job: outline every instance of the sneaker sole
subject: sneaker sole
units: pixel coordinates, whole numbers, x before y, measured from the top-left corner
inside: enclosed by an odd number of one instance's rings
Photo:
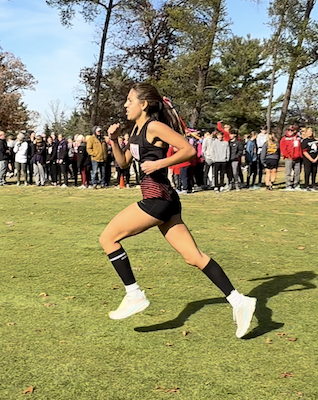
[[[116,315],[116,311],[112,311],[109,313],[109,317],[114,320],[118,320],[127,318],[137,313],[144,311],[150,304],[151,303],[147,300],[145,300],[145,301],[137,305],[131,309],[129,310],[124,314],[122,314],[118,316]]]
[[[252,298],[253,300],[250,305],[250,306],[246,311],[246,312],[244,316],[244,329],[240,329],[242,330],[240,332],[238,328],[235,335],[239,338],[242,338],[247,332],[254,313],[256,306],[257,299],[256,298]]]

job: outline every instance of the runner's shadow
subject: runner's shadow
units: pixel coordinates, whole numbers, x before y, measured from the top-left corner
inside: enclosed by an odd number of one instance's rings
[[[298,291],[315,289],[316,285],[310,282],[310,281],[318,276],[317,274],[312,271],[296,272],[290,275],[282,275],[270,276],[263,278],[256,278],[249,281],[265,281],[250,291],[249,296],[258,298],[255,314],[258,321],[258,326],[245,336],[244,339],[250,339],[255,338],[271,331],[282,327],[285,323],[272,321],[272,310],[267,305],[268,300],[272,297],[284,292]],[[162,323],[148,326],[133,328],[138,332],[148,332],[157,331],[182,327],[187,320],[194,314],[206,305],[220,304],[227,303],[226,298],[212,298],[192,302],[187,305],[176,318]],[[295,285],[304,287],[293,289],[287,289]]]
[[[285,324],[282,322],[276,322],[272,320],[273,311],[266,305],[269,299],[281,293],[288,292],[315,289],[316,285],[309,281],[317,277],[316,273],[312,271],[304,271],[288,275],[282,275],[270,276],[262,278],[257,278],[250,280],[251,282],[258,281],[267,281],[262,283],[251,290],[248,296],[257,298],[257,303],[255,312],[255,316],[258,321],[258,326],[254,328],[251,332],[244,336],[244,339],[250,339],[258,337],[273,330],[281,328]],[[302,286],[303,287],[292,289],[287,288],[295,286]]]
[[[194,314],[206,305],[219,304],[227,303],[226,298],[213,298],[209,299],[205,299],[188,303],[186,307],[181,312],[177,317],[171,320],[161,323],[149,326],[139,327],[134,328],[135,331],[140,332],[148,332],[164,330],[169,329],[174,329],[180,327],[182,327],[192,314]]]

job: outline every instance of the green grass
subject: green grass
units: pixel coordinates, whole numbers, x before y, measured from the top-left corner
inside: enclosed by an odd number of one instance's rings
[[[121,283],[98,243],[99,236],[112,217],[127,205],[141,198],[138,189],[118,191],[114,189],[88,191],[9,186],[0,190],[1,285],[0,290],[0,399],[82,400],[154,400],[158,399],[203,400],[318,399],[317,344],[317,275],[318,193],[266,191],[215,194],[209,191],[183,197],[183,216],[201,249],[212,256],[222,265],[236,287],[244,293],[258,297],[258,308],[249,334],[242,340],[236,338],[231,309],[222,295],[201,272],[185,264],[181,258],[163,239],[157,228],[123,241],[140,286],[145,290],[152,304],[146,311],[124,321],[113,321],[108,318],[108,311],[117,308],[124,294]],[[20,394],[29,386],[35,386],[34,394]],[[294,376],[280,378],[282,373],[289,373]],[[41,298],[40,293],[47,293],[49,297]],[[167,390],[178,388],[176,394]]]

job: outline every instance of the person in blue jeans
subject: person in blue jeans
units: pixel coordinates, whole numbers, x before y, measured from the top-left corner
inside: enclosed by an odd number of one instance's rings
[[[106,185],[106,164],[107,156],[108,152],[107,145],[104,138],[101,134],[101,128],[95,125],[92,130],[92,136],[88,139],[87,144],[87,153],[91,156],[92,172],[92,184],[94,189],[97,189],[97,185],[99,182],[98,175],[98,171],[100,174],[100,180],[101,188],[104,188]]]

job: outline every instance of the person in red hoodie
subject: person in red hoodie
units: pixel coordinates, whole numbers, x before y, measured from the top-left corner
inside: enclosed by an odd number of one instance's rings
[[[302,163],[302,154],[301,139],[297,134],[297,130],[295,126],[291,126],[286,130],[286,134],[283,137],[280,142],[280,148],[281,154],[285,160],[286,189],[287,191],[294,190],[300,190],[300,175]],[[292,179],[292,170],[294,174]]]

